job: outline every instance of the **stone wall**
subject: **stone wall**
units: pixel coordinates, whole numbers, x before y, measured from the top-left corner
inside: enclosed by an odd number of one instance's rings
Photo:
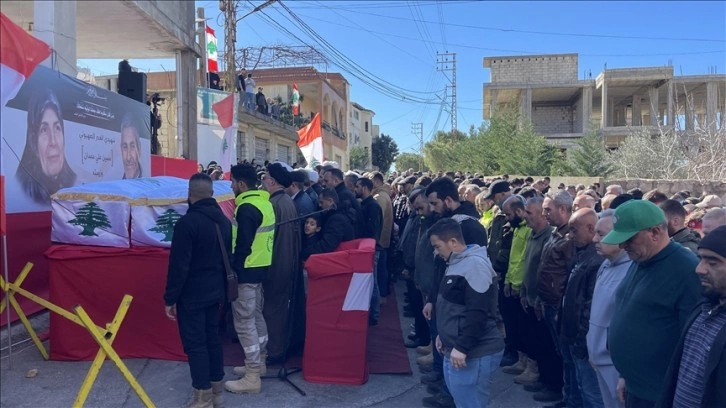
[[[511,83],[544,84],[570,83],[578,81],[578,57],[575,53],[565,55],[529,56],[501,57],[491,58],[490,64],[491,72],[491,84]]]
[[[535,132],[542,135],[555,134],[574,133],[573,127],[574,117],[574,107],[569,105],[562,106],[532,106],[532,122]]]
[[[606,185],[613,184],[619,184],[626,190],[635,188],[639,188],[644,192],[657,189],[669,196],[683,190],[690,192],[692,196],[698,197],[707,194],[715,194],[726,200],[726,180],[705,181],[693,180],[664,180],[642,179],[621,179],[619,180],[608,180]]]

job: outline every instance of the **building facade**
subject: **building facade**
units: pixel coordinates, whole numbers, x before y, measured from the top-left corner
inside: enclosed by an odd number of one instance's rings
[[[578,54],[554,54],[547,55],[505,56],[484,58],[484,67],[490,69],[491,81],[483,85],[483,118],[488,121],[498,109],[518,109],[522,119],[530,122],[536,132],[544,136],[552,143],[564,148],[572,147],[579,138],[593,130],[602,135],[608,147],[615,148],[633,131],[642,130],[655,134],[663,127],[675,127],[690,131],[697,127],[716,129],[726,124],[726,74],[674,76],[673,66],[612,69],[606,69],[594,78],[589,73],[583,78],[579,77]]]
[[[338,162],[343,170],[349,170],[348,141],[348,128],[349,116],[348,111],[350,102],[349,93],[349,82],[339,73],[328,73],[320,72],[312,67],[290,67],[282,68],[258,69],[250,72],[258,87],[262,87],[264,95],[268,98],[277,99],[287,103],[292,99],[293,84],[296,84],[301,99],[300,106],[300,113],[309,121],[317,112],[321,113],[324,154],[324,160],[332,160]]]
[[[366,162],[359,170],[372,170],[371,155],[371,148],[374,131],[373,119],[375,115],[374,111],[367,109],[355,102],[351,102],[349,108],[348,140],[349,152],[351,148],[362,148],[366,153],[368,158]]]

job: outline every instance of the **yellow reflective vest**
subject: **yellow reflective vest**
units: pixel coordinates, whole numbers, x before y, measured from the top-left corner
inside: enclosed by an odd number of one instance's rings
[[[269,200],[269,193],[263,190],[250,190],[238,195],[235,199],[235,219],[232,224],[233,244],[233,252],[236,242],[238,228],[236,217],[237,212],[242,204],[250,204],[257,208],[262,214],[262,223],[258,228],[254,237],[250,254],[246,257],[244,267],[247,268],[271,266],[275,226],[275,215],[272,205]]]

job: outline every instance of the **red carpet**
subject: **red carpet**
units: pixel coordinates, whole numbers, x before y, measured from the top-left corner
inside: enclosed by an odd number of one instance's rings
[[[378,326],[369,327],[368,336],[367,355],[370,374],[412,374],[407,352],[404,346],[400,320],[394,288],[393,287],[385,305],[381,305],[381,312]],[[244,364],[244,353],[239,343],[233,343],[228,336],[223,336],[224,366],[239,366]],[[302,355],[290,356],[287,364],[287,368],[300,368],[302,364]],[[272,371],[280,366],[269,366]]]

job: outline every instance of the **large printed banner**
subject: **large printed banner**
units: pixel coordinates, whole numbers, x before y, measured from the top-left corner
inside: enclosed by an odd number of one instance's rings
[[[50,196],[60,189],[103,180],[119,180],[151,176],[150,151],[150,110],[148,106],[121,95],[93,86],[40,65],[25,82],[15,98],[2,109],[0,131],[2,136],[1,147],[2,173],[5,177],[7,213],[19,213],[51,211]]]

